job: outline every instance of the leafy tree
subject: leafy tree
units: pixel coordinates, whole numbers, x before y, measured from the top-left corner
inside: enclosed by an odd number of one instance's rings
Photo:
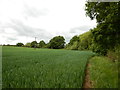
[[[67,44],[66,44],[64,48],[66,49],[70,49],[68,47],[71,45]]]
[[[39,42],[39,47],[42,48],[46,46],[44,45],[46,45],[44,41],[43,40]]]
[[[65,48],[68,49],[73,50],[77,50],[78,48],[79,42],[79,38],[76,34],[75,37],[74,35],[68,44],[67,44]]]
[[[50,43],[48,43],[43,47],[46,48],[50,48]]]
[[[25,45],[26,47],[30,47],[31,45],[31,43],[26,43]]]
[[[79,42],[75,41],[74,41],[72,45],[70,45],[69,49],[72,50],[78,50],[78,48]]]
[[[23,43],[18,43],[15,45],[20,47],[24,45]]]
[[[67,49],[76,50],[88,50],[92,48],[92,35],[91,31],[89,31],[87,32],[82,34],[78,36],[74,36],[66,46],[65,48]]]
[[[48,45],[49,48],[58,49],[64,48],[65,40],[63,36],[55,36],[57,37],[53,37],[50,41]]]
[[[79,42],[79,38],[76,34],[74,37],[73,36],[69,43],[71,45],[73,45],[74,42]]]
[[[118,10],[120,7],[120,2],[105,2],[107,3],[99,2],[87,2],[86,7],[86,13],[92,20],[95,19],[96,19],[98,24],[97,23],[97,27],[92,30],[94,44],[95,46],[94,51],[101,54],[106,55],[106,54],[109,49],[113,49],[117,44],[120,44],[120,34],[119,36],[120,32],[120,17],[119,19],[120,12]]]
[[[38,42],[35,41],[31,42],[31,47],[37,47],[37,43]]]
[[[92,39],[92,35],[91,31],[87,31],[89,32],[84,33],[79,36],[80,40],[79,46],[78,49],[81,50],[87,50],[91,49]]]

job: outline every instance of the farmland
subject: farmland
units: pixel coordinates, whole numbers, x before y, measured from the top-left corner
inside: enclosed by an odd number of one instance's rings
[[[19,47],[8,47],[3,47],[2,65],[3,63],[2,70],[3,88],[81,88],[84,80],[84,76],[85,74],[84,72],[87,61],[94,53],[87,51],[64,50],[44,49],[38,49]]]

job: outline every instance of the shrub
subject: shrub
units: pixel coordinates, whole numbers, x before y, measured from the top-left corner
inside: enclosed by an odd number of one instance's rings
[[[22,43],[18,43],[17,42],[16,46],[20,47],[25,45]]]

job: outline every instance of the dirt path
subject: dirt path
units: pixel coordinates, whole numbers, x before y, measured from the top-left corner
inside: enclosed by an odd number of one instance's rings
[[[92,88],[92,82],[90,80],[90,74],[89,70],[90,66],[89,61],[86,66],[85,72],[85,76],[83,86],[83,88]]]

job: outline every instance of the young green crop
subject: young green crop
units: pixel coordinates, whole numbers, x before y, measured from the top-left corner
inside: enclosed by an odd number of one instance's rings
[[[87,60],[93,55],[93,53],[88,51],[79,51],[63,50],[45,49],[36,49],[30,48],[12,47],[3,47],[3,68],[2,66],[3,72],[2,70],[3,76],[3,88],[81,88],[83,83],[84,76],[84,72]]]

